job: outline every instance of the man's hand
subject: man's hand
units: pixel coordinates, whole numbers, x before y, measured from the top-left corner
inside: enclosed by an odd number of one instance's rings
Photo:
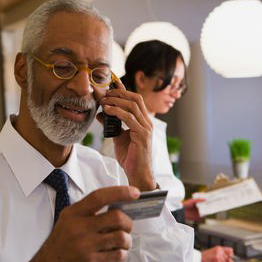
[[[230,247],[215,246],[215,247],[202,251],[202,262],[233,262],[233,259],[232,259],[234,252],[233,254],[233,249]]]
[[[67,262],[75,261],[79,262],[94,261],[124,261],[127,257],[127,251],[131,245],[131,238],[130,234],[132,227],[132,220],[125,214],[119,210],[113,210],[100,214],[95,214],[104,206],[114,202],[125,201],[130,201],[138,198],[140,194],[139,190],[134,187],[120,186],[115,186],[96,190],[87,196],[82,200],[66,208],[61,212],[58,220],[53,230],[48,238],[31,262],[44,262],[49,261],[56,262],[60,261]]]
[[[185,200],[183,203],[183,205],[185,209],[185,214],[186,220],[190,220],[196,222],[202,221],[201,220],[201,218],[199,214],[198,210],[196,206],[196,202],[197,203],[205,201],[205,199],[197,198],[196,199],[190,198],[192,199]]]
[[[142,96],[136,93],[127,91],[121,82],[116,83],[117,88],[112,90],[108,90],[105,96],[99,100],[99,102],[105,112],[109,115],[115,116],[122,120],[129,129],[127,130],[123,130],[119,136],[114,138],[116,158],[127,174],[130,185],[133,185],[137,187],[142,191],[152,190],[156,188],[156,183],[153,176],[152,168],[151,153],[152,124],[149,118]],[[103,121],[100,114],[97,119],[101,122]]]

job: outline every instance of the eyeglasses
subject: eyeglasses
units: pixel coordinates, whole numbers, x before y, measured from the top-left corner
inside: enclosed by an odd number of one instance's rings
[[[169,78],[166,79],[156,74],[154,74],[152,75],[158,79],[158,81],[157,86],[159,87],[158,90],[162,90],[163,89],[169,85],[171,86],[171,90],[174,92],[181,91],[181,94],[184,94],[187,90],[187,85],[183,83],[180,83],[178,87],[176,85],[172,84],[172,77],[171,79]]]
[[[82,70],[86,71],[89,75],[90,80],[93,85],[103,88],[108,86],[113,82],[117,82],[118,78],[109,68],[105,67],[99,67],[92,69],[88,68],[87,66],[81,65],[75,65],[75,64],[71,62],[66,60],[56,61],[56,62],[52,64],[46,63],[32,53],[27,53],[30,55],[37,61],[41,64],[47,68],[51,68],[53,72],[53,73],[57,78],[67,80],[71,79],[81,70]]]

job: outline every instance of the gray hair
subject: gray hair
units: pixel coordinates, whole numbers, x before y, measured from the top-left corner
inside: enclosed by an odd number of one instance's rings
[[[27,52],[34,52],[40,47],[43,40],[46,32],[45,28],[49,19],[53,14],[57,12],[64,11],[74,13],[78,13],[87,15],[92,16],[97,19],[103,22],[108,29],[111,34],[112,39],[113,37],[113,31],[112,26],[110,20],[106,17],[100,14],[98,10],[91,4],[81,0],[51,0],[46,2],[41,5],[29,16],[24,30],[22,44],[22,52],[26,53]]]

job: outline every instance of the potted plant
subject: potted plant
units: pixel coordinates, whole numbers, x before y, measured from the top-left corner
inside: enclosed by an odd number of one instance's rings
[[[251,143],[249,140],[241,139],[235,139],[228,143],[230,144],[229,145],[230,151],[233,169],[234,176],[238,178],[244,179],[248,177],[249,166],[251,149]]]
[[[93,142],[93,134],[91,133],[87,133],[82,142],[83,145],[88,146],[92,146]]]
[[[180,176],[179,173],[178,165],[180,153],[181,146],[181,142],[180,138],[179,138],[175,136],[168,136],[167,139],[167,143],[168,151],[171,163],[172,163],[173,170],[174,174],[178,177]]]

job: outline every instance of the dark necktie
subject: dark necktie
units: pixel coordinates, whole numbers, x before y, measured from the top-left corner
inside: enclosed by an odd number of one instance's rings
[[[57,220],[59,215],[63,208],[70,205],[70,198],[68,192],[68,188],[67,184],[68,180],[68,176],[63,170],[59,169],[54,169],[48,176],[44,181],[46,183],[56,190],[55,208],[55,212],[54,223],[55,224]]]

